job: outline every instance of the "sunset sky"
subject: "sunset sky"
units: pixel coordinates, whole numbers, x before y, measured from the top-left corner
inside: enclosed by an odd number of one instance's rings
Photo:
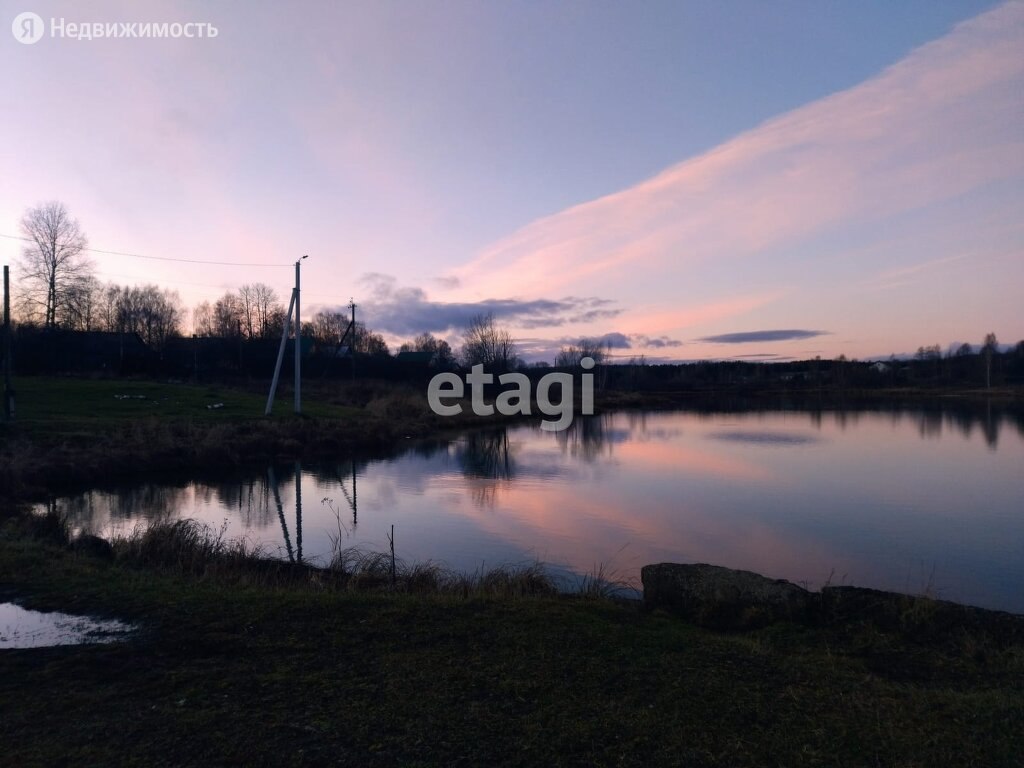
[[[490,310],[512,329],[528,359],[551,359],[561,343],[584,336],[608,336],[617,355],[671,360],[889,356],[932,344],[977,343],[991,330],[1005,343],[1024,339],[1024,3],[959,2],[483,2],[57,2],[0,0],[0,235],[17,235],[24,209],[49,199],[64,201],[96,249],[186,259],[287,264],[304,254],[303,314],[356,300],[366,323],[394,343],[426,330],[455,341],[469,316]],[[178,291],[187,307],[249,281],[269,282],[287,299],[292,267],[214,267],[94,253],[99,278],[120,283],[153,282]],[[70,22],[209,22],[220,30],[215,39],[44,39],[24,46],[9,31],[14,17],[26,10]],[[0,263],[14,265],[22,243],[0,236]]]

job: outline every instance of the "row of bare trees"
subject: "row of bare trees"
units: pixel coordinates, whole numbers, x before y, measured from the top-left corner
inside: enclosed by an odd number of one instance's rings
[[[310,322],[303,323],[302,330],[303,335],[313,338],[316,344],[323,349],[330,350],[336,348],[341,342],[349,328],[351,318],[349,314],[338,310],[321,310],[314,314]],[[345,344],[357,353],[378,356],[390,355],[390,351],[386,342],[382,335],[369,329],[358,320],[345,340]]]
[[[287,312],[273,288],[261,283],[246,284],[234,292],[229,291],[214,302],[202,302],[195,307],[192,314],[193,334],[203,337],[239,338],[249,340],[279,338],[284,330]],[[320,310],[301,326],[302,337],[312,338],[318,347],[324,350],[332,350],[340,344],[350,324],[350,314],[337,310]],[[362,354],[377,355],[389,355],[388,346],[382,335],[369,329],[362,322],[357,322],[345,341],[345,345]]]
[[[151,346],[159,348],[171,337],[182,332],[186,317],[177,293],[153,285],[125,286],[99,282],[88,254],[88,241],[77,220],[72,219],[62,203],[53,201],[28,210],[20,223],[27,244],[20,265],[20,299],[18,307],[21,320],[51,329],[115,331],[137,333]],[[198,336],[255,339],[277,338],[284,330],[286,311],[275,289],[263,283],[252,283],[228,292],[214,302],[202,301],[192,311],[192,332]],[[469,367],[480,363],[496,369],[510,370],[520,365],[515,342],[508,330],[500,326],[491,314],[475,316],[466,329],[458,361]],[[350,317],[342,311],[323,310],[302,326],[302,333],[326,348],[339,345],[350,324]],[[450,366],[457,359],[448,343],[425,332],[401,347],[401,351],[429,352],[435,365]],[[374,355],[389,354],[384,337],[356,322],[346,343],[357,352]],[[561,350],[558,365],[576,365],[584,355],[604,363],[608,350],[597,342],[585,341]]]
[[[913,359],[920,369],[926,366],[931,369],[935,378],[954,378],[956,374],[961,374],[973,367],[968,360],[976,355],[971,344],[963,343],[954,350],[950,349],[944,356],[940,344],[919,347]],[[985,387],[992,388],[993,359],[999,359],[1000,347],[995,333],[987,333],[977,352],[982,362]],[[1024,341],[1018,343],[1014,353],[1017,357],[1024,357]]]
[[[525,365],[519,356],[514,338],[507,329],[499,325],[492,314],[474,316],[463,336],[463,344],[456,359],[466,368],[478,364],[497,370],[511,370]],[[591,357],[598,366],[607,363],[610,357],[610,345],[606,340],[583,338],[577,342],[562,346],[556,357],[555,366],[567,368],[578,367],[584,357]],[[446,341],[437,341],[431,334],[422,334],[409,347],[418,351],[436,351],[441,344],[449,360],[455,359]]]
[[[213,303],[206,301],[200,303],[192,310],[192,332],[199,336],[238,337],[249,339],[264,339],[280,336],[287,315],[274,288],[262,283],[245,284],[235,292],[227,292]]]

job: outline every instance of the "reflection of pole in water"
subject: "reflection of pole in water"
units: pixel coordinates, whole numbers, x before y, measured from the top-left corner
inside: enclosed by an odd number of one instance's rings
[[[353,486],[351,496],[344,484],[344,480],[339,471],[338,476],[338,485],[348,504],[353,514],[352,520],[353,530],[357,524],[357,480],[356,463],[353,457],[351,461],[352,484]]]
[[[269,484],[272,490],[282,529],[287,553],[290,561],[294,562],[295,560],[281,501],[278,487],[273,467],[271,466],[268,471]]]
[[[301,494],[301,462],[295,461],[295,483],[296,490],[295,494],[296,506],[296,541],[297,561],[302,563],[302,517]]]

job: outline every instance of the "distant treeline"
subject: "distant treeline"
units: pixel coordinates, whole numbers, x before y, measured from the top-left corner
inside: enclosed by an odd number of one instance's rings
[[[487,333],[454,354],[446,342],[424,333],[392,356],[384,343],[360,344],[338,348],[343,326],[339,317],[330,332],[305,334],[300,341],[305,378],[370,378],[397,381],[424,382],[438,370],[456,370],[480,362],[495,372],[514,370],[538,377],[550,369],[576,370],[582,349],[599,359],[595,381],[599,389],[628,391],[741,390],[778,389],[806,391],[901,388],[986,388],[1024,385],[1024,341],[1003,352],[994,344],[975,350],[965,345],[947,356],[925,347],[914,358],[879,361],[854,361],[843,358],[777,362],[714,361],[671,364],[649,363],[641,357],[614,363],[598,348],[568,347],[553,365],[524,362],[505,351],[487,353]],[[164,336],[154,345],[136,330],[90,331],[50,330],[31,324],[19,324],[13,331],[12,358],[15,374],[57,374],[145,375],[194,380],[270,378],[279,348],[280,338],[253,336]],[[294,338],[286,341],[287,359],[292,360]]]
[[[615,389],[642,391],[664,391],[688,389],[733,389],[840,390],[902,388],[986,388],[1024,385],[1024,341],[1006,352],[961,350],[950,356],[932,355],[910,359],[891,359],[884,361],[852,361],[841,357],[837,359],[816,359],[788,362],[762,362],[724,361],[647,365],[635,362],[606,367],[606,386]]]

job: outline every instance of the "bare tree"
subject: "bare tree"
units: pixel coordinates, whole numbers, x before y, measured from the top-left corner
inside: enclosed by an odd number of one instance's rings
[[[334,310],[321,310],[314,314],[311,321],[313,329],[313,337],[318,345],[326,347],[334,347],[339,343],[350,322],[349,315],[343,312]]]
[[[68,319],[72,300],[80,293],[79,281],[91,276],[92,263],[83,255],[88,243],[77,221],[70,218],[64,204],[54,201],[27,210],[20,223],[22,234],[32,243],[24,249],[21,261],[22,312],[30,319],[42,315],[44,327],[52,329]]]
[[[605,340],[589,339],[585,338],[580,340],[578,344],[563,346],[557,356],[555,363],[556,367],[578,367],[583,357],[591,357],[598,366],[605,363],[610,354],[610,343]]]
[[[238,296],[232,292],[227,292],[213,304],[213,323],[215,335],[224,338],[234,338],[240,335],[242,320],[242,312]]]
[[[279,304],[272,304],[268,309],[268,314],[266,320],[266,329],[264,335],[265,338],[278,338],[282,335],[287,317],[285,308]]]
[[[243,333],[246,338],[252,339],[258,326],[255,290],[253,285],[245,284],[239,288],[237,295],[237,304],[239,317]]]
[[[274,317],[279,314],[283,317],[285,309],[280,304],[276,291],[271,287],[262,283],[256,283],[249,286],[252,293],[252,298],[254,305],[258,332],[261,338],[267,338],[271,333]]]
[[[117,330],[127,333],[136,333],[151,347],[158,350],[162,348],[167,339],[179,333],[182,316],[179,297],[176,292],[161,289],[153,285],[125,287],[121,289],[117,307]]]
[[[118,330],[118,309],[122,288],[114,283],[108,283],[100,288],[97,308],[98,318],[97,326],[102,330],[110,332]]]
[[[501,370],[510,370],[517,364],[518,360],[513,339],[509,332],[496,324],[493,314],[479,315],[473,318],[464,334],[464,342],[461,352],[462,362],[468,366],[479,364],[488,365]]]
[[[203,301],[196,305],[192,312],[192,331],[194,335],[202,337],[210,337],[215,335],[215,329],[213,309],[208,301]]]
[[[193,330],[198,335],[232,338],[240,335],[246,339],[268,338],[280,335],[283,326],[285,311],[279,302],[276,291],[268,285],[260,283],[242,285],[237,292],[227,292],[212,305],[204,302],[193,309]]]
[[[103,297],[104,287],[95,277],[87,276],[75,281],[69,286],[66,307],[59,322],[59,326],[72,330],[88,331],[99,330],[103,324]]]
[[[373,356],[386,356],[391,353],[386,342],[382,335],[367,329],[363,324],[356,322],[356,332],[354,350],[360,353]]]
[[[993,354],[998,351],[998,343],[995,333],[988,333],[985,338],[982,347],[982,353],[985,362],[986,378],[986,388],[991,388],[991,371]]]
[[[412,342],[408,342],[400,346],[400,352],[426,352],[431,354],[431,365],[442,367],[449,367],[455,360],[450,346],[447,341],[434,337],[430,332],[425,332],[414,338]]]
[[[350,320],[349,314],[338,310],[321,310],[314,314],[310,322],[304,325],[302,334],[311,336],[319,346],[330,349],[338,345],[349,326]],[[389,354],[387,343],[381,335],[370,330],[362,323],[356,322],[346,343],[356,353],[379,356]]]

